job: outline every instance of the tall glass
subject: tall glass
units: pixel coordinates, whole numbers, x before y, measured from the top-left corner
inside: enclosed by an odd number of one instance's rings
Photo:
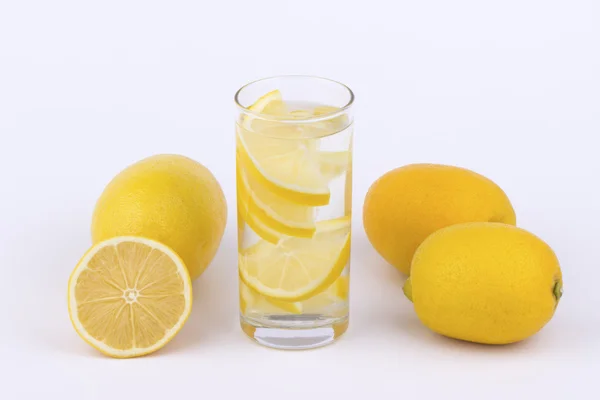
[[[352,108],[354,95],[346,85],[324,78],[305,76],[283,76],[258,80],[243,87],[234,95],[237,108],[236,127],[236,161],[238,228],[238,256],[241,321],[242,329],[249,337],[266,346],[284,349],[302,349],[318,347],[332,342],[346,331],[348,324],[348,304],[349,282],[353,121]]]

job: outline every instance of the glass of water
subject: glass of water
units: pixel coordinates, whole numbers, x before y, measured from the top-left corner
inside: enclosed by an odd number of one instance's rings
[[[249,337],[266,346],[285,349],[304,349],[322,346],[332,342],[346,331],[348,324],[348,309],[352,182],[353,93],[346,85],[324,78],[305,76],[282,76],[259,80],[242,87],[235,95],[236,111],[236,156],[238,235],[238,256],[241,321],[242,329]]]

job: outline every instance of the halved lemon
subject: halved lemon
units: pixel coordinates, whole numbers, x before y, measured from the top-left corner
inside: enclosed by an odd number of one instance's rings
[[[333,220],[318,222],[316,234],[310,239],[303,238],[285,237],[275,245],[266,241],[262,241],[239,253],[239,270],[241,279],[252,289],[262,295],[276,300],[295,301],[305,300],[326,289],[338,278],[348,262],[350,254],[350,220],[347,216]]]
[[[190,278],[184,263],[171,249],[156,241],[138,237],[116,237],[96,244],[84,255],[70,276],[68,287],[68,304],[70,317],[75,330],[86,342],[106,355],[119,358],[135,357],[154,352],[169,342],[180,330],[190,314],[192,302],[192,288]]]
[[[291,201],[307,206],[319,206],[328,204],[330,196],[328,184],[328,177],[321,173],[316,143],[317,137],[323,135],[312,132],[316,128],[310,124],[288,124],[274,120],[266,121],[255,115],[247,115],[238,129],[238,148],[245,171],[268,190]],[[265,95],[249,107],[250,111],[263,114],[277,115],[283,118],[295,119],[294,115],[287,111],[280,92],[276,90]]]

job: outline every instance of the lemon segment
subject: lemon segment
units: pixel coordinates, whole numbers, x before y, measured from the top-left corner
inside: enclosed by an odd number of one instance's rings
[[[244,283],[260,294],[272,299],[288,301],[302,301],[326,289],[338,278],[348,262],[350,254],[350,225],[349,218],[344,217],[334,220],[326,221],[317,223],[317,230],[312,239],[285,237],[276,246],[264,240],[239,253],[239,268],[240,276]]]
[[[94,245],[84,256],[72,272],[68,286],[68,298],[69,314],[75,330],[86,342],[106,355],[119,358],[136,357],[156,351],[170,341],[180,330],[190,314],[192,301],[191,281],[185,265],[173,251],[159,242],[139,237],[116,237]]]

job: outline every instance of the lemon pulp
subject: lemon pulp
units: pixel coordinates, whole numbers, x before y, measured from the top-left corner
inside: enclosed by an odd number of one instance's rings
[[[122,358],[140,356],[157,350],[170,341],[180,330],[190,314],[192,299],[191,281],[185,265],[172,250],[158,242],[138,237],[117,237],[95,244],[76,266],[70,278],[68,288],[68,301],[70,318],[77,332],[86,342],[107,355]]]

